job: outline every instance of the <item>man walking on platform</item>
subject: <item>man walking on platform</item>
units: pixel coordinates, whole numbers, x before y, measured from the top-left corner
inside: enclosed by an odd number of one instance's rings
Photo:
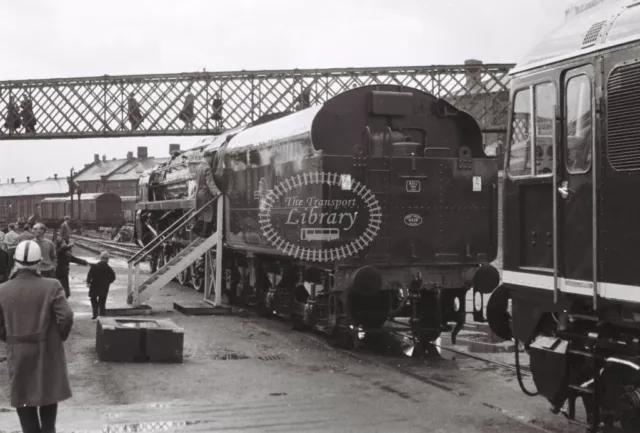
[[[71,254],[71,249],[74,244],[72,243],[68,244],[61,236],[57,238],[55,246],[56,247],[57,261],[55,276],[64,288],[66,298],[70,298],[69,271],[70,262],[85,266],[89,266],[89,263],[85,260],[77,258]]]
[[[7,344],[7,360],[10,383],[9,392],[11,406],[16,408],[23,432],[39,432],[54,433],[59,402],[69,399],[72,395],[69,382],[63,341],[67,340],[73,324],[73,313],[64,295],[64,290],[57,280],[43,277],[38,274],[38,267],[41,260],[41,254],[38,244],[34,241],[24,241],[19,244],[15,251],[16,271],[10,281],[0,285],[0,340]]]
[[[47,228],[42,223],[38,223],[34,226],[33,230],[35,237],[34,241],[39,245],[42,259],[40,263],[40,274],[44,277],[55,278],[55,272],[57,264],[56,248],[52,242],[44,237]]]
[[[108,265],[109,257],[108,252],[102,252],[100,256],[100,262],[91,266],[87,276],[87,284],[89,288],[89,295],[93,311],[93,315],[92,319],[96,319],[97,317],[106,315],[106,302],[110,286],[116,279],[116,275],[112,268]]]
[[[205,151],[204,155],[204,161],[199,164],[196,168],[195,179],[197,191],[196,194],[196,209],[200,209],[206,205],[206,207],[196,218],[193,231],[197,236],[206,238],[210,236],[215,229],[215,217],[217,206],[217,202],[207,205],[214,197],[222,195],[216,184],[214,179],[212,167],[215,159],[214,153],[210,151]]]

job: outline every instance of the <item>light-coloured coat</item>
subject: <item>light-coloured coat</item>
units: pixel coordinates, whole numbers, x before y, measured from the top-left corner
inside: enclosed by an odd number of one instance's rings
[[[34,271],[27,269],[19,269],[11,279],[0,286],[0,340],[6,343],[8,368],[11,385],[11,407],[42,406],[60,402],[71,397],[71,392],[63,343],[69,335],[73,322],[73,313],[66,299],[64,290],[58,280],[42,277]]]
[[[196,195],[196,208],[199,209],[205,205],[215,197],[221,193],[215,183],[212,169],[206,162],[202,162],[196,167],[195,176],[196,186],[197,190]],[[213,222],[215,203],[210,205],[198,215],[198,219],[207,222]]]

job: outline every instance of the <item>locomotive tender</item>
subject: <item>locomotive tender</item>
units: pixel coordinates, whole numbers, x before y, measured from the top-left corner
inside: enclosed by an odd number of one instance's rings
[[[583,397],[588,431],[593,432],[620,424],[625,432],[640,432],[640,276],[637,272],[636,251],[640,241],[640,207],[634,195],[640,187],[640,42],[640,1],[609,0],[574,18],[547,38],[512,71],[510,136],[503,196],[504,222],[504,266],[502,283],[491,296],[487,308],[489,323],[494,332],[504,338],[523,342],[530,355],[531,370],[538,393],[549,400],[556,414],[568,403],[565,416],[576,423],[576,398]]]
[[[380,330],[388,320],[406,319],[417,344],[433,341],[454,322],[453,340],[466,318],[465,303],[467,292],[472,286],[478,297],[493,290],[499,283],[499,272],[490,264],[497,256],[497,161],[484,153],[481,130],[474,118],[431,94],[403,86],[381,85],[352,89],[322,104],[292,113],[278,113],[210,139],[194,149],[174,154],[170,162],[145,174],[140,181],[136,217],[136,237],[142,246],[194,206],[194,171],[205,150],[217,152],[217,166],[212,167],[225,198],[223,267],[223,291],[231,303],[257,305],[262,312],[290,318],[298,329],[312,327],[341,337],[341,341],[351,347],[368,333]],[[168,257],[187,244],[191,236],[187,229],[164,249]],[[191,276],[196,287],[202,287],[202,265],[191,266]]]

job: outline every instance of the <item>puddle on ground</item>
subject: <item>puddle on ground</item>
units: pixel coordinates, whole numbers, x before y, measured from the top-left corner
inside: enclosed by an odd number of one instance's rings
[[[225,353],[222,353],[213,355],[210,359],[219,360],[243,360],[250,359],[250,357],[241,353],[235,352],[229,352]]]

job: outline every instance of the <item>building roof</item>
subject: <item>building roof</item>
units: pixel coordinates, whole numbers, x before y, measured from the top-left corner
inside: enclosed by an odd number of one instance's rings
[[[155,166],[169,160],[169,158],[160,158],[148,157],[146,158],[140,158],[104,160],[95,161],[76,174],[74,180],[77,182],[100,181],[105,175],[107,181],[116,181],[137,180],[144,170]]]
[[[585,3],[584,10],[567,20],[564,24],[548,35],[512,69],[511,74],[526,70],[544,66],[590,53],[594,53],[608,48],[635,41],[640,40],[640,0],[608,0],[606,1]]]
[[[157,158],[149,157],[151,158],[139,159],[135,159],[132,161],[128,161],[122,165],[110,174],[107,179],[109,181],[116,181],[137,180],[144,171],[166,162],[170,160],[170,158]]]
[[[66,178],[51,179],[50,179],[27,182],[22,182],[11,184],[0,184],[0,197],[36,196],[47,195],[60,195],[69,193],[69,187]]]

